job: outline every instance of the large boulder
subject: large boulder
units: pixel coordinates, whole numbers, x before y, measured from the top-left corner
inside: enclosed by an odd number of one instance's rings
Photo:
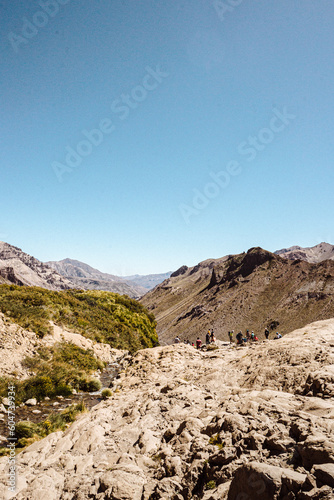
[[[294,495],[300,491],[302,486],[306,479],[307,475],[296,472],[290,469],[275,466],[256,462],[251,462],[242,466],[237,470],[231,483],[228,495],[228,500],[242,499],[253,500],[277,500],[282,498],[292,492]],[[295,498],[290,495],[285,498]]]
[[[297,444],[297,449],[301,457],[303,466],[307,469],[310,470],[314,464],[334,463],[334,442],[328,439],[326,435],[319,433],[313,433],[305,439],[306,440]]]
[[[330,487],[334,488],[334,466],[333,462],[328,464],[323,464],[315,465],[312,471],[312,472],[315,476],[322,484],[332,486]]]

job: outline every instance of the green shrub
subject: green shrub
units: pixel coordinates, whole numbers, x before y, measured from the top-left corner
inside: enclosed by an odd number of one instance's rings
[[[218,446],[219,449],[222,449],[224,445],[224,443],[218,433],[210,437],[209,441],[209,445],[210,444]]]
[[[59,430],[65,430],[71,422],[75,421],[78,414],[87,410],[83,402],[81,402],[76,405],[71,405],[63,411],[59,413],[49,415],[48,419],[38,424],[28,421],[19,421],[16,425],[17,448],[23,448],[33,443],[33,442],[46,436],[52,432]]]
[[[58,292],[35,287],[22,287],[14,285],[0,285],[0,311],[9,316],[11,320],[23,327],[34,332],[40,337],[52,332],[50,321],[72,330],[98,342],[108,342],[113,348],[126,349],[133,352],[141,348],[152,347],[158,345],[158,338],[156,332],[156,322],[153,314],[148,312],[146,308],[136,300],[110,292],[98,291],[67,290]]]
[[[85,379],[87,380],[83,380],[81,387],[80,386],[81,390],[82,390],[86,392],[95,392],[100,390],[102,386],[100,380],[96,379]]]
[[[209,481],[207,484],[206,482],[205,489],[208,490],[215,489],[216,487],[216,482],[213,480]]]
[[[16,424],[15,433],[17,439],[19,440],[22,438],[30,438],[39,433],[39,425],[29,421],[21,421]]]
[[[65,396],[70,396],[74,389],[90,392],[94,392],[100,390],[102,386],[99,380],[90,378],[90,375],[98,369],[102,369],[105,365],[93,355],[95,354],[91,350],[86,351],[72,344],[63,342],[55,345],[51,348],[42,348],[38,350],[38,355],[33,358],[29,357],[24,360],[24,365],[36,374],[21,382],[16,380],[4,378],[0,379],[0,396],[6,396],[8,383],[13,383],[16,387],[16,402],[20,403],[30,398],[35,398],[39,401],[43,399],[47,396],[51,398],[60,395]]]
[[[110,389],[106,388],[107,389],[102,390],[101,395],[104,400],[105,400],[111,397],[112,395],[112,391]]]

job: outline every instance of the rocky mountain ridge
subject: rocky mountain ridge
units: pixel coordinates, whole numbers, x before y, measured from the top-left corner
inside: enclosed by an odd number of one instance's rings
[[[284,259],[280,256],[259,248],[254,248],[241,254],[206,260],[191,268],[184,266],[172,274],[170,278],[145,295],[141,300],[144,305],[155,314],[160,342],[172,342],[176,335],[195,341],[197,336],[203,337],[209,328],[214,328],[217,338],[227,340],[227,332],[232,329],[236,331],[249,329],[254,331],[263,338],[264,329],[269,325],[276,325],[281,332],[285,333],[310,322],[334,316],[334,261],[325,260],[317,264],[312,264],[305,261]]]
[[[60,261],[50,261],[45,263],[71,282],[73,288],[77,288],[87,290],[99,290],[110,291],[116,293],[125,294],[133,298],[139,298],[147,292],[147,289],[129,280],[126,280],[117,276],[102,272],[82,262],[67,258]]]
[[[61,274],[66,277],[78,285],[82,284],[85,286],[91,284],[96,290],[98,286],[105,291],[107,286],[115,287],[118,283],[123,284],[123,283],[133,288],[131,294],[139,297],[143,295],[170,276],[171,272],[157,274],[141,275],[134,275],[122,277],[102,272],[80,261],[67,258],[60,261],[50,261],[45,263]]]
[[[109,291],[123,295],[127,295],[132,298],[138,298],[145,294],[148,290],[169,275],[169,273],[159,275],[137,276],[130,277],[127,279],[123,278],[99,271],[86,264],[76,260],[70,259],[65,259],[62,261],[52,261],[44,263],[24,252],[19,248],[4,242],[0,242],[0,284],[10,284],[32,286],[37,286],[53,290],[60,290],[73,288],[87,290],[96,290]]]
[[[113,500],[238,500],[245,499],[282,500],[333,499],[334,477],[334,319],[311,324],[278,340],[265,341],[239,348],[219,343],[219,349],[203,352],[182,344],[138,351],[135,355],[123,358],[121,376],[113,382],[113,397],[81,416],[64,432],[59,431],[30,446],[16,457],[17,471],[16,492],[10,493],[6,487],[8,479],[8,457],[0,458],[0,497],[21,500],[68,500],[72,499]]]
[[[281,256],[281,257],[293,260],[304,260],[310,263],[317,263],[321,262],[325,260],[334,260],[334,245],[323,242],[319,244],[312,247],[305,248],[298,246],[293,246],[289,248],[279,250],[274,252],[276,254]]]
[[[21,249],[4,242],[0,242],[0,275],[3,283],[10,283],[18,285],[37,286],[53,290],[60,290],[72,288],[71,284],[65,277],[61,276],[53,269],[31,256],[25,253]]]

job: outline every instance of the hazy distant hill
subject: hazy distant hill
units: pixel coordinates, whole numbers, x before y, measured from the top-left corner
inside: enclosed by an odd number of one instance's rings
[[[325,260],[334,260],[334,245],[323,242],[313,247],[304,248],[297,246],[293,246],[289,248],[285,249],[278,250],[274,253],[281,256],[281,257],[293,260],[301,259],[311,263],[316,263],[321,262]]]
[[[163,273],[159,274],[141,275],[136,274],[131,276],[121,277],[102,272],[80,261],[67,258],[60,261],[50,261],[45,263],[54,269],[60,274],[66,277],[77,286],[87,289],[97,289],[114,291],[120,293],[125,293],[132,297],[139,297],[143,295],[170,276],[171,272]]]
[[[60,274],[65,277],[71,282],[73,287],[89,290],[105,290],[127,295],[133,298],[138,298],[148,291],[147,289],[137,284],[119,277],[106,273],[104,273],[82,262],[67,258],[60,261],[51,261],[44,263],[46,264],[54,269]]]
[[[172,273],[173,272],[168,272],[164,273],[158,274],[140,275],[136,274],[137,275],[123,277],[125,280],[130,281],[140,286],[144,287],[147,291],[154,288],[156,286],[162,282],[166,279],[168,279]]]
[[[148,292],[141,300],[144,305],[156,315],[159,340],[167,342],[173,340],[176,334],[194,340],[198,334],[203,339],[208,328],[214,327],[218,338],[227,340],[227,332],[231,329],[244,331],[248,328],[263,336],[264,328],[274,321],[279,323],[278,329],[285,333],[313,321],[334,317],[334,262],[328,259],[315,265],[304,261],[295,261],[283,258],[260,248],[252,248],[246,253],[215,259],[206,260],[191,268],[184,266],[152,291]]]
[[[72,284],[65,277],[61,276],[53,269],[31,256],[25,253],[21,249],[4,242],[0,242],[0,283],[11,283],[19,285],[38,286],[53,290],[59,290],[72,288]]]

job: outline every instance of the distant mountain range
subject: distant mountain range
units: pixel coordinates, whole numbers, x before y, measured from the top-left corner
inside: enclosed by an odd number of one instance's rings
[[[21,249],[4,242],[0,242],[0,283],[11,283],[20,285],[37,286],[53,290],[76,288],[87,290],[104,290],[127,295],[133,298],[138,298],[145,294],[149,289],[165,279],[170,273],[143,276],[137,275],[125,278],[101,272],[82,262],[68,258],[61,261],[52,261],[43,263],[22,251]]]
[[[114,275],[102,272],[86,264],[76,260],[67,258],[60,261],[51,261],[44,263],[53,269],[70,281],[72,288],[78,288],[88,290],[93,290],[93,289],[109,291],[128,295],[133,298],[138,298],[145,294],[148,290],[148,289]]]
[[[141,275],[137,275],[122,277],[101,272],[82,262],[68,258],[61,261],[51,261],[44,263],[54,269],[61,275],[67,278],[77,287],[88,289],[95,289],[106,290],[121,293],[125,293],[131,297],[139,297],[143,295],[170,276],[171,272],[159,274]]]
[[[168,279],[172,273],[173,272],[168,272],[166,273],[156,274],[142,275],[138,275],[138,274],[131,276],[127,276],[123,278],[123,279],[127,281],[131,281],[135,284],[142,287],[147,291],[154,288],[156,286],[162,282],[166,279]]]
[[[67,258],[60,261],[51,261],[44,263],[25,253],[21,249],[4,242],[0,242],[0,283],[11,283],[20,285],[37,286],[54,290],[77,288],[88,290],[104,290],[128,295],[132,298],[140,298],[156,287],[159,291],[151,293],[142,301],[154,309],[154,300],[150,297],[157,297],[166,286],[169,290],[169,284],[177,282],[178,277],[182,280],[186,276],[191,276],[190,284],[194,282],[195,276],[199,284],[208,279],[208,273],[219,267],[217,272],[221,274],[226,262],[230,259],[238,259],[239,257],[230,255],[217,260],[210,259],[202,262],[196,266],[190,268],[183,266],[176,271],[158,274],[142,275],[135,275],[122,277],[102,272],[80,261]],[[334,245],[323,242],[313,247],[307,248],[296,246],[276,251],[272,256],[283,258],[283,262],[287,260],[301,260],[311,264],[334,260]],[[182,294],[182,290],[173,287],[173,303],[177,304]],[[193,289],[198,289],[194,285],[189,291],[189,297],[193,296]],[[175,309],[180,310],[185,306],[180,304]],[[308,321],[313,321],[318,318],[311,317]],[[296,328],[295,324],[290,328]],[[198,314],[200,309],[196,310]]]
[[[313,247],[304,248],[297,246],[293,246],[289,248],[276,251],[275,254],[279,255],[284,258],[287,258],[292,260],[296,260],[298,259],[306,261],[310,263],[316,263],[321,262],[325,260],[334,260],[334,245],[323,242]]]
[[[254,331],[262,337],[265,327],[276,328],[283,333],[299,328],[313,321],[334,317],[334,263],[332,258],[328,260],[324,257],[332,254],[334,246],[322,243],[311,249],[289,249],[282,251],[283,256],[269,252],[260,248],[252,248],[246,253],[231,255],[218,259],[209,259],[191,267],[183,266],[162,283],[145,295],[141,301],[157,318],[157,330],[160,342],[171,342],[177,335],[184,339],[196,340],[197,335],[204,339],[208,328],[214,328],[217,338],[227,340],[228,331],[234,329],[236,334],[241,329],[244,334],[247,328]],[[308,257],[314,261],[296,260],[296,250],[299,255]]]

